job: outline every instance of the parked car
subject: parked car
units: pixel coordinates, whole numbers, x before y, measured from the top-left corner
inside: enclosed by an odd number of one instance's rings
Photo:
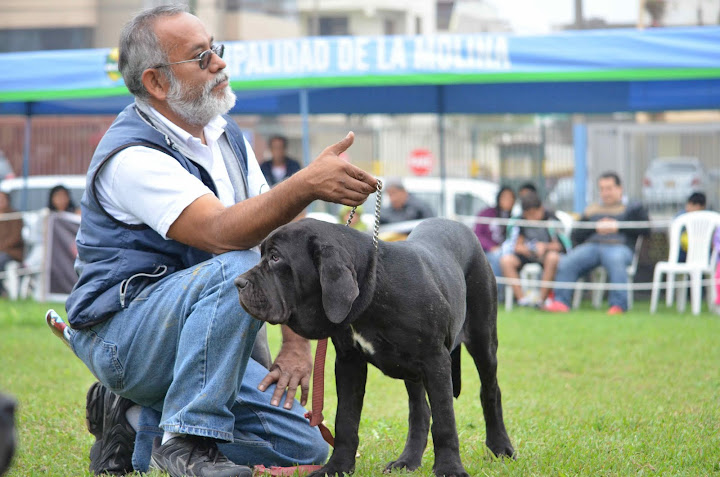
[[[644,175],[642,190],[643,201],[649,206],[672,206],[676,208],[682,208],[690,195],[696,191],[712,192],[718,184],[697,157],[665,157],[652,160]]]
[[[86,180],[86,175],[57,175],[53,176],[30,176],[26,179],[21,177],[17,177],[5,180],[0,183],[0,191],[9,193],[12,206],[16,209],[23,212],[37,210],[47,207],[48,199],[50,190],[57,185],[64,185],[70,192],[71,197],[76,206],[79,206],[81,198],[85,188]],[[24,199],[24,191],[27,190],[27,195]]]
[[[445,182],[445,202],[441,201],[441,178],[421,177],[407,177],[402,179],[403,184],[407,191],[427,203],[438,216],[450,218],[456,218],[460,216],[474,216],[481,210],[494,205],[499,187],[496,183],[484,180],[448,178]],[[368,200],[367,204],[375,203],[372,195]],[[385,205],[389,205],[389,200],[384,195]]]
[[[549,191],[546,199],[547,205],[556,210],[571,211],[574,209],[575,192],[575,177],[562,177],[557,182],[553,188]],[[593,186],[592,181],[588,178],[586,185],[585,203],[589,205],[592,201]]]
[[[556,184],[549,192],[547,196],[547,202],[553,207],[562,210],[572,210],[574,199],[575,181],[574,177],[563,177],[558,180]]]

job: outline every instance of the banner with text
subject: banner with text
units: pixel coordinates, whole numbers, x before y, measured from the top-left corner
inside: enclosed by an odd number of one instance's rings
[[[493,82],[653,80],[720,78],[720,27],[708,27],[662,28],[643,30],[608,30],[568,31],[539,36],[503,34],[431,35],[407,36],[312,37],[261,41],[227,42],[225,56],[234,90],[333,86],[439,84]],[[25,101],[90,97],[128,94],[118,70],[118,49],[104,49],[0,53],[0,101]]]

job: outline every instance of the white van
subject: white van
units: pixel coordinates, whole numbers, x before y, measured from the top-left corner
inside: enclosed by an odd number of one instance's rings
[[[0,184],[0,191],[9,194],[11,202],[13,208],[22,212],[38,210],[47,207],[50,190],[57,185],[62,185],[67,188],[76,207],[79,207],[81,198],[85,188],[86,180],[86,175],[64,175],[42,176],[30,176],[26,178],[18,177],[3,180]],[[23,190],[27,190],[26,204],[23,204]]]
[[[469,226],[474,223],[472,217],[485,208],[495,205],[496,198],[499,188],[497,184],[486,180],[449,178],[445,180],[445,201],[441,200],[441,179],[436,177],[403,177],[401,181],[406,190],[414,196],[428,204],[436,216],[461,220]],[[331,218],[337,217],[338,205],[322,202],[314,203],[313,212],[307,216],[325,220],[337,222]],[[364,212],[361,220],[368,226],[368,230],[372,230],[375,219],[374,215],[376,199],[376,194],[371,194],[363,205]],[[390,203],[387,194],[382,193],[382,208],[389,207]],[[381,177],[384,184],[388,181]]]
[[[445,179],[445,199],[443,204],[441,197],[442,183],[440,178],[432,177],[402,177],[402,184],[409,193],[428,204],[437,216],[455,219],[462,216],[474,216],[480,211],[495,204],[496,198],[499,188],[498,184],[485,180],[449,178]],[[383,199],[383,206],[389,206],[389,201],[384,194]],[[366,203],[366,209],[369,204],[374,204],[374,195]]]

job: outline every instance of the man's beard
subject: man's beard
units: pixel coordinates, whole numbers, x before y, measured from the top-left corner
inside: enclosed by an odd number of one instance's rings
[[[219,96],[213,92],[213,88],[222,82],[229,79],[228,75],[223,72],[218,74],[214,80],[207,82],[204,86],[191,89],[183,85],[171,71],[169,75],[170,87],[167,97],[167,103],[171,110],[189,124],[195,126],[206,126],[214,117],[229,112],[236,102],[236,96],[229,87],[225,87]]]

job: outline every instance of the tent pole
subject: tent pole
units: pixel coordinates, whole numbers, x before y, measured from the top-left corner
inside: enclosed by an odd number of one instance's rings
[[[309,165],[310,161],[310,144],[309,121],[309,97],[307,89],[304,88],[299,90],[299,96],[302,131],[302,140],[303,164],[305,167]]]
[[[444,217],[446,216],[446,178],[447,174],[446,169],[445,144],[445,117],[444,88],[441,84],[438,88],[438,107],[437,124],[439,143],[439,158],[441,187],[441,208],[439,211],[439,216]]]
[[[574,155],[575,159],[574,170],[574,211],[578,213],[582,213],[586,207],[587,167],[587,125],[583,122],[579,121],[574,124],[573,129]]]
[[[30,163],[31,131],[31,123],[32,119],[31,114],[31,102],[24,103],[26,107],[25,116],[24,145],[23,148],[23,157],[22,176],[24,181],[24,185],[22,190],[21,199],[20,210],[24,211],[27,210],[28,204],[28,197],[27,180],[29,175]]]

